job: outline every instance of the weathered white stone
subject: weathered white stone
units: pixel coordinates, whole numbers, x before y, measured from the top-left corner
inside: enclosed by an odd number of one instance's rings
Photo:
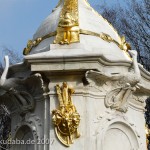
[[[0,84],[4,81],[0,86],[0,103],[4,103],[10,111],[12,120],[11,125],[12,138],[17,138],[21,140],[26,140],[30,138],[35,141],[36,144],[30,145],[18,145],[12,146],[11,150],[64,150],[68,149],[73,150],[140,150],[146,150],[145,122],[144,115],[146,98],[150,95],[150,73],[145,70],[141,65],[137,63],[137,56],[134,50],[130,51],[133,60],[122,50],[118,46],[113,43],[109,43],[97,37],[86,35],[80,35],[80,42],[68,45],[53,44],[54,37],[46,39],[37,46],[33,48],[30,54],[26,56],[23,64],[17,64],[8,68],[8,64],[2,77],[6,78],[0,80]],[[75,92],[72,97],[73,103],[76,107],[80,115],[81,119],[79,130],[81,134],[80,138],[74,140],[74,143],[68,148],[61,144],[57,138],[54,130],[54,126],[52,122],[52,111],[59,107],[57,94],[55,88],[56,84],[62,84],[63,82],[67,82],[69,86],[75,89]],[[97,15],[85,0],[79,0],[79,21],[81,29],[88,30],[99,33],[102,32],[106,33],[112,36],[115,40],[119,42],[119,37],[115,30],[110,26],[108,22],[101,17]],[[62,6],[63,0],[62,0],[60,4],[53,12],[41,25],[33,37],[34,40],[47,34],[56,31]],[[48,144],[37,144],[38,139],[47,139],[51,142]],[[10,85],[11,82],[11,87],[5,85]]]

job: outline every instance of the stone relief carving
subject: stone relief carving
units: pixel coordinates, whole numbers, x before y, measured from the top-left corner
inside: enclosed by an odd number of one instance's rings
[[[125,87],[115,89],[111,91],[106,95],[105,99],[105,103],[106,107],[110,107],[110,108],[118,110],[124,112],[126,112],[128,108],[128,100],[132,92],[133,92],[137,89],[136,88],[131,86],[130,84],[126,84]]]
[[[33,98],[28,92],[24,91],[17,91],[14,89],[13,89],[9,91],[9,95],[10,93],[14,98],[16,103],[19,108],[20,114],[23,115],[29,111],[33,110],[35,105],[35,102]]]
[[[112,85],[112,81],[110,80],[111,78],[111,74],[104,73],[99,71],[91,70],[90,70],[85,73],[85,77],[84,81],[83,81],[85,85],[88,85],[88,87],[93,88],[95,90],[100,91],[98,92],[103,92],[104,94],[108,91],[111,90]]]
[[[18,124],[16,126],[14,130],[17,132],[18,129],[25,125],[29,126],[32,130],[31,130],[33,134],[36,138],[37,140],[40,136],[40,132],[42,125],[41,119],[36,115],[35,114],[27,113],[24,117],[24,119]]]
[[[141,95],[139,94],[140,95],[135,94],[131,96],[133,97],[132,98],[136,101],[140,103],[144,103],[147,98],[147,96],[142,96],[142,93]]]
[[[137,52],[134,50],[130,50],[129,52],[132,57],[133,61],[132,62],[133,67],[133,71],[128,71],[130,72],[122,74],[120,73],[105,73],[100,71],[94,70],[90,70],[86,72],[85,77],[86,81],[89,85],[88,86],[92,87],[99,90],[99,91],[104,93],[105,95],[106,93],[105,102],[106,107],[111,107],[109,108],[117,110],[119,111],[126,112],[129,104],[128,101],[132,94],[134,93],[141,88],[145,88],[143,84],[140,83],[141,79],[141,76],[137,60]]]
[[[132,57],[133,61],[133,66],[134,72],[132,73],[130,72],[122,76],[123,77],[119,80],[122,82],[122,87],[120,88],[113,89],[112,91],[108,92],[105,99],[105,103],[106,107],[110,107],[110,108],[125,112],[127,111],[128,107],[129,103],[128,105],[129,97],[139,88],[138,85],[139,81],[140,83],[141,76],[140,71],[138,66],[137,57],[137,52],[132,50],[130,53]]]
[[[107,135],[106,133],[112,129],[112,130],[115,129],[119,131],[121,130],[122,132],[127,133],[127,135],[129,138],[130,142],[132,142],[132,146],[131,147],[136,150],[141,150],[142,148],[141,141],[142,139],[139,133],[139,130],[133,122],[128,119],[129,118],[125,116],[124,113],[118,111],[117,113],[115,110],[113,112],[107,111],[106,110],[104,114],[101,114],[92,122],[98,124],[97,129],[94,134],[93,136],[96,136],[99,142],[98,141],[98,145],[99,149],[104,149],[104,145],[103,140],[106,138],[103,138]],[[117,134],[118,133],[118,137],[119,136],[119,132],[116,132],[115,134]],[[134,136],[135,138],[132,137]]]
[[[30,128],[33,135],[37,138],[43,138],[40,135],[42,131],[42,123],[39,117],[34,114],[32,114],[35,108],[35,105],[36,101],[41,100],[45,100],[46,102],[49,101],[48,91],[49,92],[47,84],[49,83],[42,75],[38,73],[33,75],[28,75],[27,77],[23,78],[19,78],[19,76],[11,78],[8,78],[9,63],[9,59],[8,56],[5,56],[5,60],[6,64],[4,71],[1,77],[0,78],[0,103],[5,105],[8,106],[9,110],[13,117],[14,117],[13,113],[18,115],[18,122],[20,119],[20,123],[16,125],[18,126],[12,128],[12,134],[14,139],[16,134],[19,129],[21,129],[22,130],[24,126],[26,126]],[[46,138],[48,139],[48,131],[44,130],[44,135],[47,136]],[[48,126],[48,120],[44,123]],[[44,129],[47,128],[46,126]]]
[[[31,114],[30,112],[28,113],[24,116],[24,118],[21,122],[17,124],[14,130],[14,132],[15,132],[11,138],[12,142],[12,144],[15,139],[22,140],[23,142],[27,142],[27,140],[34,140],[34,143],[30,145],[29,144],[27,149],[41,149],[40,143],[42,138],[43,138],[42,132],[43,128],[42,119],[41,121],[40,117],[33,113]],[[26,149],[26,145],[22,144],[24,145],[13,144],[11,148],[13,150]]]
[[[8,56],[5,56],[5,63],[6,63],[4,71],[0,79],[0,96],[4,96],[6,94],[7,96],[7,94],[11,97],[10,100],[12,99],[15,101],[13,101],[17,107],[16,111],[19,111],[20,114],[23,115],[29,111],[33,110],[35,105],[35,98],[33,97],[40,97],[43,95],[43,91],[45,91],[43,82],[42,78],[43,77],[39,74],[32,75],[24,79],[20,79],[19,77],[13,78],[8,78],[7,80],[7,76],[9,67],[9,60]],[[4,103],[5,103],[4,97],[3,99]]]

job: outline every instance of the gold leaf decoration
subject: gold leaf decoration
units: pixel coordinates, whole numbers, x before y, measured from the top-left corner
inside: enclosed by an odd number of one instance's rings
[[[61,88],[59,85],[56,85],[56,91],[58,96],[59,104],[59,108],[52,111],[52,119],[53,123],[55,126],[55,132],[57,136],[61,143],[62,143],[66,146],[70,146],[70,144],[73,144],[73,140],[80,137],[80,134],[78,130],[79,125],[80,121],[80,116],[76,109],[77,108],[73,105],[72,98],[73,97],[71,97],[74,92],[74,91],[71,87],[70,89],[65,81],[62,86]]]

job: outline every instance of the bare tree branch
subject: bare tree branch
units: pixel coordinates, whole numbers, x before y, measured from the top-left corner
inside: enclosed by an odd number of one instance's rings
[[[103,6],[103,15],[109,22],[113,24],[116,29],[118,30],[121,35],[125,35],[127,39],[127,41],[131,43],[132,48],[137,50],[139,54],[139,61],[146,69],[150,71],[150,41],[149,43],[150,35],[150,2],[149,0],[145,0],[139,1],[141,2],[134,0],[130,0],[132,1],[128,2],[128,7],[125,9],[123,8],[119,5],[114,8],[108,8]]]

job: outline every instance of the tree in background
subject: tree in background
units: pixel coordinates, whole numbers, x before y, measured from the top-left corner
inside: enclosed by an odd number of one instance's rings
[[[5,105],[0,105],[0,126],[1,124],[0,129],[0,141],[4,140],[8,140],[9,138],[10,133],[11,129],[10,125],[11,119],[10,118],[10,114]],[[2,144],[1,146],[0,144],[0,149],[3,149],[1,150],[9,148],[9,144]]]
[[[21,56],[16,52],[15,51],[10,49],[6,47],[3,47],[2,53],[4,54],[2,55],[8,55],[10,60],[8,61],[10,61],[10,65],[12,65],[22,61],[22,56]],[[0,77],[2,74],[3,70],[3,66],[2,63],[3,65],[3,60],[1,61],[0,62]]]
[[[139,55],[138,59],[139,61],[144,67],[145,68],[150,71],[150,41],[149,43],[150,35],[150,1],[148,0],[143,0],[139,1],[135,0],[132,0],[128,1],[126,6],[123,7],[120,5],[119,4],[114,7],[107,7],[107,5],[100,6],[96,6],[96,9],[102,12],[102,16],[108,20],[118,31],[120,35],[125,35],[126,38],[129,43],[131,43],[132,49],[136,49],[137,50]]]

